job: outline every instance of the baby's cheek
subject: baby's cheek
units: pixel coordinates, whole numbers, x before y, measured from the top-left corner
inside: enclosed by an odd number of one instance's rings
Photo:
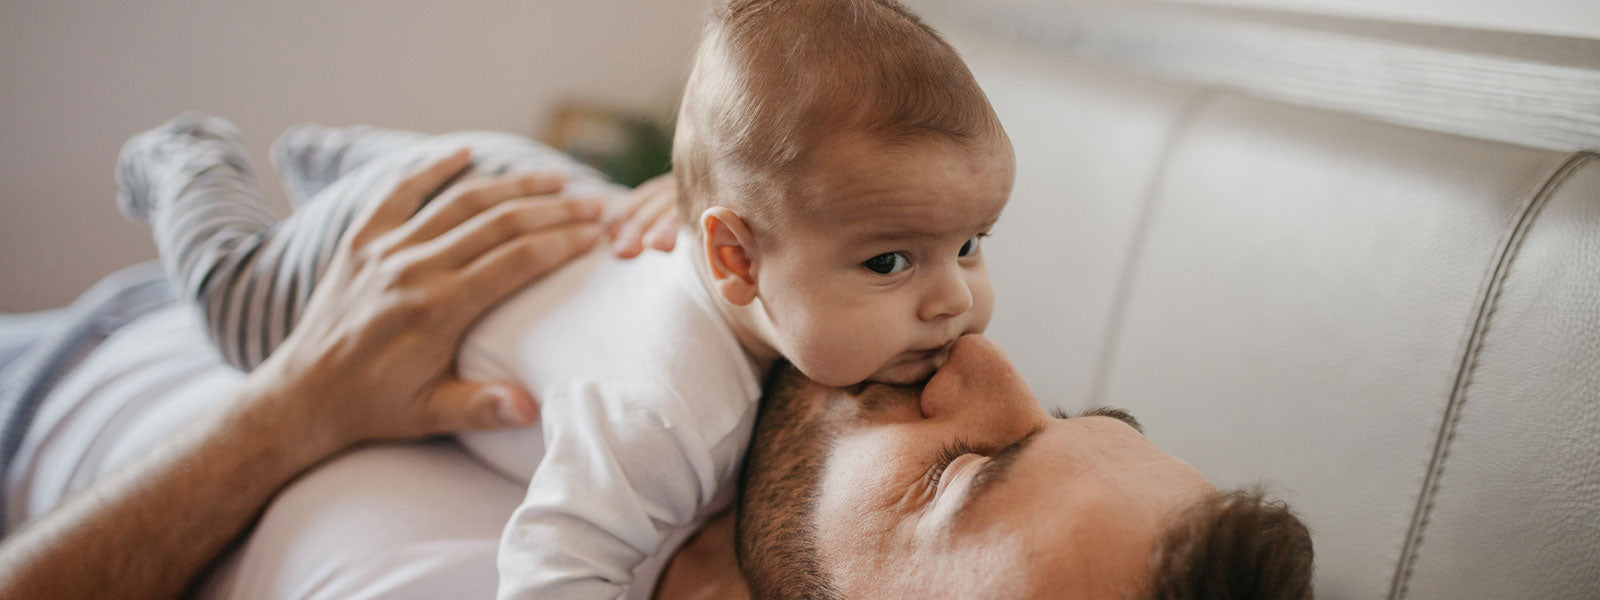
[[[969,290],[973,297],[973,305],[968,314],[969,320],[963,332],[968,334],[984,332],[993,314],[995,305],[995,299],[992,286],[986,274],[978,274],[969,280]]]
[[[813,380],[828,386],[839,387],[858,384],[876,372],[892,358],[905,349],[895,346],[899,336],[884,330],[885,323],[880,319],[856,318],[849,314],[823,315],[819,314],[804,334],[806,338],[794,345],[796,355],[788,357],[800,370]]]

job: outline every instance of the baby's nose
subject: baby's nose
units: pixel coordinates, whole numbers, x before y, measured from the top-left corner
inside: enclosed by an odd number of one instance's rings
[[[974,297],[966,278],[958,271],[940,280],[938,285],[924,300],[918,308],[918,317],[925,321],[932,321],[959,316],[970,310],[974,304]]]
[[[1022,378],[997,345],[982,335],[970,334],[958,338],[952,347],[948,361],[936,372],[923,391],[921,402],[923,417],[930,418],[950,415],[969,406],[979,410],[993,411],[998,404],[1038,403]]]

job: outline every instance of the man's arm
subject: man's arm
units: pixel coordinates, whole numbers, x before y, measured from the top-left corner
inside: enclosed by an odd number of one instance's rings
[[[591,201],[525,198],[540,185],[535,177],[510,177],[450,191],[418,212],[422,199],[468,165],[468,155],[462,151],[405,180],[390,196],[357,218],[310,303],[300,325],[271,358],[247,378],[239,393],[144,459],[76,497],[0,546],[0,597],[96,597],[114,590],[118,597],[172,597],[180,594],[259,514],[277,490],[311,466],[356,443],[367,440],[408,439],[452,431],[526,425],[536,419],[536,406],[524,391],[507,384],[463,382],[453,376],[450,361],[462,335],[477,317],[506,295],[591,246],[599,235],[599,205]]]
[[[282,415],[293,403],[249,383],[244,391],[184,430],[143,459],[97,485],[30,526],[0,548],[0,586],[6,598],[94,597],[112,590],[134,597],[176,597],[258,514],[277,490],[298,474],[336,450],[326,441],[297,442],[305,431],[296,430],[295,418]]]

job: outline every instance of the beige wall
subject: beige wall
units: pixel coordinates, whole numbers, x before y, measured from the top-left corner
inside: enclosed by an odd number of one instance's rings
[[[281,0],[274,2],[124,2],[0,0],[0,231],[0,313],[60,306],[108,271],[156,256],[145,227],[125,221],[114,208],[116,152],[127,137],[185,110],[197,109],[233,118],[251,139],[258,169],[267,169],[265,150],[280,129],[302,120],[338,124],[361,122],[431,131],[484,127],[534,134],[554,101],[574,97],[651,110],[670,110],[686,69],[703,0],[468,0],[449,2]],[[281,193],[269,183],[269,196],[282,212]]]
[[[452,3],[372,0],[245,2],[0,0],[0,237],[0,313],[59,306],[108,271],[155,256],[145,228],[125,221],[114,209],[113,165],[122,140],[183,110],[197,109],[224,115],[241,125],[251,138],[259,168],[266,168],[265,149],[279,129],[302,120],[338,124],[361,122],[431,131],[485,127],[533,134],[553,102],[574,97],[651,110],[669,110],[682,80],[703,0],[464,0]],[[1600,3],[1590,0],[1180,0],[1396,20],[1600,38]],[[908,3],[936,17],[943,6],[986,0],[915,0]],[[281,209],[280,192],[269,184],[268,195]]]

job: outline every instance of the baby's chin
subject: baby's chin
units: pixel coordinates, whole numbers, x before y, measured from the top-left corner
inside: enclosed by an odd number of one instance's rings
[[[948,356],[947,352],[929,358],[891,363],[868,377],[864,382],[896,385],[910,385],[919,384],[930,378],[945,361]]]
[[[951,348],[947,345],[939,349],[903,352],[892,356],[876,371],[866,374],[836,365],[796,364],[802,373],[818,385],[833,388],[845,388],[868,384],[907,385],[919,385],[925,382],[947,361]]]

